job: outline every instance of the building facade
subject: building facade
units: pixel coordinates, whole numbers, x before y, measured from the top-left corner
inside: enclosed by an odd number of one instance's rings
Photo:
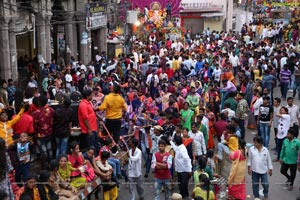
[[[0,0],[0,37],[1,41],[0,46],[0,77],[6,79],[11,78],[14,80],[18,80],[18,68],[26,68],[23,63],[27,63],[31,61],[35,62],[35,71],[40,71],[40,64],[50,62],[52,58],[57,59],[62,58],[69,62],[71,55],[76,60],[80,60],[85,64],[92,60],[97,51],[107,51],[106,41],[107,25],[107,4],[98,1],[86,0]]]
[[[180,12],[181,22],[181,26],[185,27],[185,29],[190,30],[194,34],[202,33],[206,29],[209,27],[211,31],[212,30],[220,31],[223,30],[228,30],[232,29],[232,18],[233,0],[182,0],[181,4],[184,9]]]

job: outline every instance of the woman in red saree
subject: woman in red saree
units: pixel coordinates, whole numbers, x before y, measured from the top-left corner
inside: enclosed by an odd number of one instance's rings
[[[230,160],[232,160],[232,164],[230,173],[228,179],[228,199],[231,200],[237,200],[235,199],[241,200],[245,200],[246,198],[246,178],[245,176],[247,168],[246,158],[245,151],[245,147],[246,143],[244,141],[240,140],[239,141],[239,149],[231,154],[230,156]]]
[[[75,141],[73,141],[70,145],[70,150],[68,156],[68,160],[73,168],[78,169],[71,172],[71,177],[81,177],[85,178],[87,182],[91,182],[94,179],[95,175],[93,168],[91,167],[89,163],[86,162],[81,152],[80,151],[78,143]]]
[[[212,113],[212,109],[211,105],[207,105],[206,109],[207,117],[206,115],[207,119],[208,117],[209,123],[208,138],[207,149],[213,149],[215,147],[214,142],[214,138],[213,138],[215,134],[214,123],[215,125],[216,119],[216,118],[213,112]]]

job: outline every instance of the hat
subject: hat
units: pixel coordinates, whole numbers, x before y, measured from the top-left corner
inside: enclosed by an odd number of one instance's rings
[[[182,195],[178,193],[173,193],[171,197],[172,200],[182,200]]]
[[[163,129],[160,125],[156,125],[155,127],[154,125],[154,129],[156,129],[160,131],[164,130]]]

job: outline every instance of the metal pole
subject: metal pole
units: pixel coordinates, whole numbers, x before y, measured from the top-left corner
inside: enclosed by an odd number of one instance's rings
[[[33,30],[33,48],[36,49],[36,34],[35,19],[35,15],[34,14],[30,15],[32,16]]]

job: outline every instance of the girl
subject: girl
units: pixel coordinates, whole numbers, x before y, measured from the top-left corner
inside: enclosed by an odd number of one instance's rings
[[[68,156],[64,154],[61,154],[59,158],[59,164],[58,173],[61,178],[63,182],[69,183],[71,187],[77,188],[77,189],[85,186],[86,180],[85,178],[78,176],[73,176],[70,174],[74,171],[78,172],[78,169],[72,167],[71,163],[69,162],[68,161]]]
[[[200,173],[199,178],[201,184],[196,186],[193,191],[192,196],[192,198],[198,197],[202,197],[205,200],[213,200],[215,199],[215,195],[213,191],[211,190],[211,186],[209,178],[205,174],[201,174]]]
[[[59,166],[59,164],[57,160],[52,160],[49,165],[50,175],[49,180],[49,184],[53,191],[58,195],[60,200],[78,200],[80,199],[76,193],[77,193],[77,189],[74,187],[69,184],[71,183],[65,182],[63,181],[58,172]]]
[[[86,179],[87,182],[91,182],[94,178],[95,177],[95,173],[90,163],[87,163],[84,158],[81,152],[80,153],[79,144],[75,141],[73,141],[70,145],[69,153],[68,155],[68,159],[71,164],[72,167],[78,169],[71,172],[71,176],[76,177],[80,176]]]
[[[27,194],[27,195],[31,197],[31,200],[42,200],[40,196],[40,194],[38,188],[36,186],[36,182],[38,179],[36,174],[33,174],[29,175],[27,180],[25,186],[24,186],[17,192],[16,196],[16,200],[20,200],[20,197]]]
[[[42,171],[39,175],[39,182],[42,183],[37,186],[39,191],[40,197],[43,200],[59,200],[59,196],[53,191],[49,184],[50,172],[45,170],[46,171]]]

